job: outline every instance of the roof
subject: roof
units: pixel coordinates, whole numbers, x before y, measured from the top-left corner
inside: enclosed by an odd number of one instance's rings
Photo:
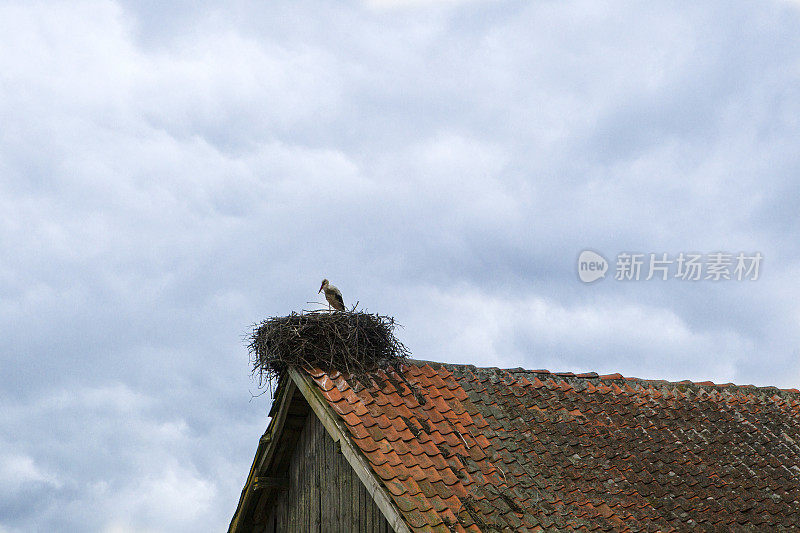
[[[380,370],[361,380],[316,368],[294,373],[311,388],[303,393],[322,399],[316,411],[332,418],[343,442],[354,449],[374,477],[393,512],[398,513],[411,531],[526,531],[557,530],[609,531],[760,530],[779,531],[800,525],[800,393],[796,390],[635,379],[622,376],[488,368],[411,360],[397,370]]]

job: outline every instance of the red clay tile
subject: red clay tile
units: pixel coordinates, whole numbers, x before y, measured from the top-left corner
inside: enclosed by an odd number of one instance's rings
[[[315,377],[314,379],[317,384],[322,391],[328,391],[335,386],[332,380],[327,374],[323,374],[323,375],[319,377]]]
[[[348,428],[350,431],[354,438],[361,439],[365,438],[370,436],[370,434],[365,427],[361,423],[355,424],[348,424]]]
[[[352,412],[343,413],[338,409],[336,405],[331,406],[334,408],[349,426],[360,426],[364,427],[363,420],[358,415],[351,411]]]
[[[320,368],[316,367],[311,367],[313,368],[305,368],[304,370],[310,375],[314,378],[318,378],[325,374],[326,374],[326,372]]]
[[[796,524],[800,514],[800,489],[796,482],[800,464],[800,400],[798,391],[685,382],[671,383],[607,375],[512,371],[428,363],[420,366],[410,362],[402,367],[405,377],[377,372],[373,377],[379,386],[354,392],[357,382],[308,370],[331,405],[349,427],[354,441],[370,460],[409,525],[416,531],[465,531],[483,529],[530,531],[561,529],[609,531],[684,530],[708,523],[708,529],[746,528],[773,531]]]

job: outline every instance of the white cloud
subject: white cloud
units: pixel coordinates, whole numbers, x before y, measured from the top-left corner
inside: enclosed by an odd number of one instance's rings
[[[113,519],[102,529],[108,533],[117,532],[174,531],[191,526],[198,529],[208,528],[210,507],[216,496],[217,490],[213,481],[198,476],[195,472],[173,465],[161,465],[159,472],[149,472],[121,492],[114,494],[113,498],[119,498],[119,504],[112,513]],[[102,497],[113,497],[110,493]]]
[[[0,490],[4,493],[9,493],[15,490],[19,490],[22,485],[29,483],[41,483],[58,488],[61,484],[54,476],[53,472],[48,475],[38,466],[30,456],[17,454],[7,454],[0,456]]]
[[[721,382],[735,381],[737,362],[753,356],[755,342],[732,330],[700,330],[693,328],[671,310],[632,303],[620,298],[568,306],[535,294],[519,297],[496,295],[468,286],[462,286],[455,292],[446,292],[436,289],[421,289],[414,291],[412,299],[426,311],[413,326],[420,337],[433,336],[431,345],[436,347],[434,354],[419,353],[418,358],[459,362],[467,360],[481,366],[546,368],[552,371],[597,371],[603,373],[619,372],[631,377],[680,380],[703,375]]]

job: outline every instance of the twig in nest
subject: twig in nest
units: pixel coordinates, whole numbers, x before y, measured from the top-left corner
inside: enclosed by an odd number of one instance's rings
[[[330,312],[324,310],[308,311],[281,317],[273,317],[253,326],[248,347],[253,365],[253,373],[258,375],[260,387],[278,377],[290,366],[306,368],[321,368],[326,371],[336,370],[355,376],[363,375],[377,368],[383,368],[400,363],[409,355],[409,351],[393,334],[395,323],[393,318],[355,310]]]

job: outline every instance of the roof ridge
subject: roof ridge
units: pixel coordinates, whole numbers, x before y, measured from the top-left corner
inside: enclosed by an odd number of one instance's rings
[[[800,391],[796,388],[781,388],[774,386],[758,386],[751,384],[736,384],[731,382],[719,384],[709,380],[703,381],[695,381],[689,380],[673,381],[662,379],[652,379],[624,376],[619,373],[601,375],[596,372],[575,373],[571,372],[554,372],[544,369],[531,370],[520,367],[511,368],[489,367],[479,367],[475,365],[450,363],[416,359],[408,359],[407,362],[418,366],[433,365],[447,368],[452,367],[468,368],[472,370],[490,370],[512,374],[534,374],[538,377],[543,376],[549,376],[549,379],[559,379],[581,381],[586,381],[594,384],[601,383],[622,385],[633,383],[652,388],[664,387],[677,388],[690,388],[694,390],[713,390],[723,392],[737,392],[749,394],[778,394],[783,396],[788,395],[800,399]]]

